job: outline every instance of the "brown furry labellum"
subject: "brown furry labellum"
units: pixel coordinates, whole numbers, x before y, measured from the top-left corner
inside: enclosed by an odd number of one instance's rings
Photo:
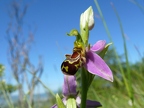
[[[82,58],[81,50],[82,51],[80,48],[76,48],[76,46],[73,50],[73,54],[72,55],[68,55],[67,53],[66,58],[61,65],[61,69],[64,74],[69,75],[74,75],[82,65],[82,64],[85,60],[83,56]]]

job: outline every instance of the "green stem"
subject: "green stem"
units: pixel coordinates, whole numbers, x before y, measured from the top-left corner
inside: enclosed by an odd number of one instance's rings
[[[127,50],[126,41],[124,34],[124,32],[123,28],[122,23],[119,16],[117,11],[115,7],[114,6],[113,4],[112,6],[113,8],[118,20],[120,26],[121,34],[122,32],[122,37],[124,44],[124,48],[126,63],[126,64],[127,69],[126,67],[127,71],[128,80],[127,81],[129,88],[127,91],[128,91],[128,94],[129,96],[132,101],[132,104],[134,101],[133,93],[131,92],[133,92],[131,78],[131,73],[129,63]],[[134,105],[135,104],[133,104],[133,105]]]
[[[127,82],[127,81],[124,71],[120,62],[120,60],[117,53],[116,52],[115,48],[114,43],[111,36],[110,32],[108,28],[105,20],[103,16],[102,12],[98,3],[97,0],[94,0],[95,3],[101,18],[102,18],[103,23],[106,30],[106,32],[111,43],[112,41],[113,43],[114,44],[112,44],[116,58],[118,62],[118,65],[120,69],[120,71],[124,80],[124,83],[126,87],[128,94],[130,90],[129,85]]]
[[[31,70],[26,69],[27,71],[35,77],[37,78],[37,79],[42,85],[51,95],[55,97],[55,95],[52,91],[52,90],[47,87],[37,76],[30,71]]]
[[[81,75],[82,79],[81,77],[82,81],[82,85],[81,96],[81,108],[86,108],[86,104],[87,96],[88,87],[87,84],[88,86],[87,81],[86,72],[83,66],[82,68]]]
[[[9,108],[14,108],[14,107],[10,100],[9,99],[8,95],[7,94],[8,91],[6,90],[5,85],[2,84],[2,79],[0,83],[0,87],[2,90],[2,92],[7,104],[8,104]]]

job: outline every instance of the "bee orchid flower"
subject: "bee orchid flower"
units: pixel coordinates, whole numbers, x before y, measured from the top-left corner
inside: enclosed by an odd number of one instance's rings
[[[66,58],[66,60],[62,63],[61,68],[63,73],[67,75],[74,75],[78,70],[81,66],[84,66],[89,73],[96,75],[112,82],[113,82],[113,75],[111,70],[107,64],[105,62],[98,54],[100,52],[105,48],[106,42],[104,40],[100,40],[98,41],[94,44],[94,45],[89,48],[90,47],[86,47],[84,53],[85,51],[84,57],[83,56],[83,55],[77,52],[74,52],[72,55],[68,55],[70,56]],[[86,59],[80,60],[83,58],[84,58]]]
[[[61,108],[61,107],[72,108],[95,108],[101,106],[102,106],[99,102],[90,100],[87,100],[87,93],[90,85],[94,77],[94,75],[96,75],[100,77],[110,81],[113,82],[113,76],[112,72],[109,67],[102,58],[103,58],[110,44],[107,44],[106,46],[106,42],[104,40],[100,40],[94,44],[95,45],[90,46],[88,41],[89,39],[89,31],[93,29],[94,25],[94,13],[92,7],[91,5],[85,12],[81,14],[80,19],[80,33],[77,31],[79,30],[73,29],[69,32],[71,33],[67,33],[68,36],[76,36],[76,40],[74,42],[74,46],[72,54],[66,54],[66,59],[62,62],[61,67],[61,71],[63,72],[64,76],[64,83],[62,91],[63,93],[63,97],[65,97],[61,100],[58,96],[56,97],[57,103],[50,108],[58,108],[58,106]],[[82,70],[78,72],[81,72],[81,99],[78,95],[78,93],[76,89],[77,88],[77,84],[75,76],[76,72],[80,69]]]

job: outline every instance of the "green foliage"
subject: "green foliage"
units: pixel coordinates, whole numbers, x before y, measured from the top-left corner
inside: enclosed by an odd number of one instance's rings
[[[11,93],[17,90],[17,87],[10,84],[7,84],[3,81],[0,82],[1,83],[0,86],[1,84],[0,89],[0,95],[2,95],[2,89],[3,89],[8,92]]]
[[[57,93],[56,95],[56,99],[58,108],[65,108],[65,107],[59,95]]]
[[[10,85],[12,84],[7,84],[5,80],[3,79],[4,73],[4,69],[5,69],[3,65],[1,63],[0,65],[0,96],[3,96],[4,97],[6,102],[9,107],[10,108],[14,108],[12,101],[10,97],[9,93],[11,93],[16,90],[16,86]]]
[[[0,66],[0,77],[4,76],[3,75],[3,73],[5,68],[1,63]]]
[[[0,89],[0,94],[1,96],[3,92],[1,91],[4,90],[10,93],[14,92],[17,88],[17,87],[10,84],[8,84],[4,81],[6,80],[3,80],[4,72],[5,68],[1,63],[0,66],[0,86],[1,84]]]
[[[105,59],[112,70],[113,72],[114,78],[114,82],[112,83],[110,83],[101,78],[97,77],[95,77],[94,81],[93,81],[91,86],[88,92],[88,98],[95,100],[100,101],[103,106],[103,108],[123,108],[132,107],[132,103],[126,90],[126,89],[123,78],[120,72],[120,70],[117,64],[118,64],[113,53],[113,49],[109,49],[105,57]],[[134,107],[137,108],[142,108],[144,105],[144,88],[143,84],[144,80],[144,66],[143,59],[142,57],[142,61],[138,62],[135,63],[130,65],[131,73],[132,86],[133,90],[134,100]],[[127,73],[125,63],[125,61],[123,61],[123,56],[120,56],[119,54],[119,56],[121,60],[122,67],[125,73],[126,75]],[[127,76],[126,77],[127,79]]]

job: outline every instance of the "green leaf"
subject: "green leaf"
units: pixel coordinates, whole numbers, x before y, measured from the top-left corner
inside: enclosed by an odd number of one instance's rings
[[[79,34],[77,30],[76,29],[72,29],[69,34],[68,32],[67,35],[69,36],[78,36]]]
[[[69,34],[68,32],[67,35],[70,36],[76,36],[76,39],[74,43],[74,47],[83,48],[84,46],[83,41],[80,34],[79,33],[76,29],[72,29]]]
[[[105,47],[99,54],[100,57],[103,58],[104,58],[105,54],[106,54],[109,47],[112,43],[108,43]]]
[[[63,103],[61,99],[57,93],[56,95],[56,99],[58,108],[66,108]]]
[[[81,42],[82,42],[82,39],[79,33],[76,29],[72,29],[69,34],[68,32],[67,35],[70,36],[76,36],[76,41]]]
[[[76,101],[74,98],[69,98],[67,101],[67,106],[66,104],[67,108],[77,108]]]

